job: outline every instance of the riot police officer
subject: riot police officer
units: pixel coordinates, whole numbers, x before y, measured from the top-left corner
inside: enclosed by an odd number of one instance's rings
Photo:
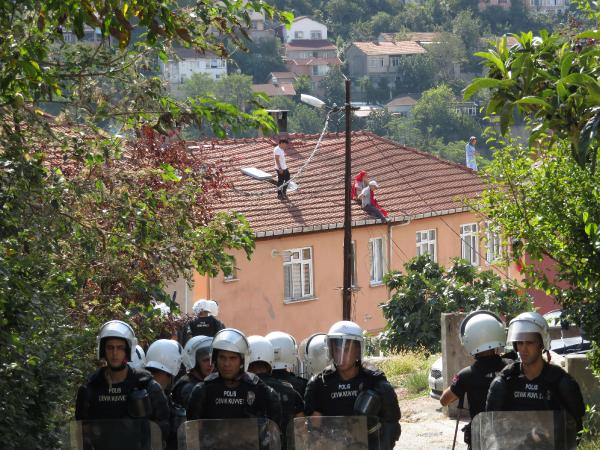
[[[128,364],[133,358],[137,343],[133,329],[126,323],[118,320],[113,320],[102,325],[97,340],[97,358],[106,360],[106,366],[99,369],[91,375],[86,383],[79,388],[76,401],[75,416],[77,420],[92,420],[138,418],[147,418],[158,423],[164,436],[169,433],[169,410],[166,397],[159,385],[146,370],[132,368]]]
[[[275,356],[272,373],[273,377],[290,383],[299,394],[303,397],[305,394],[307,380],[297,376],[292,372],[298,363],[298,358],[297,345],[295,339],[290,334],[279,331],[275,331],[267,334],[265,338],[270,341],[274,348]]]
[[[341,321],[334,324],[328,331],[326,340],[328,355],[333,363],[320,373],[312,377],[307,386],[305,398],[305,414],[316,416],[354,416],[358,415],[377,416],[381,425],[375,432],[379,434],[380,448],[386,450],[393,449],[395,443],[399,438],[401,431],[399,422],[401,414],[396,394],[383,372],[366,368],[362,362],[364,347],[363,331],[355,322]],[[376,409],[369,409],[372,405]]]
[[[185,421],[186,415],[185,408],[173,402],[170,393],[173,382],[179,371],[182,363],[183,354],[183,350],[181,346],[177,341],[168,339],[159,339],[151,344],[146,355],[146,368],[160,385],[168,400],[169,410],[170,414],[169,418],[170,428],[168,435],[164,436],[167,450],[175,450],[178,448],[177,441],[177,431],[180,425]]]
[[[575,419],[578,429],[582,429],[582,419],[585,413],[585,407],[579,386],[575,380],[560,367],[550,364],[542,358],[545,351],[549,356],[550,342],[549,328],[546,321],[538,312],[527,312],[519,315],[510,322],[507,339],[513,346],[519,355],[520,361],[506,366],[492,382],[488,393],[486,407],[486,411],[526,411],[549,410],[563,410],[567,412]]]
[[[190,321],[187,327],[187,340],[194,336],[200,336],[198,335],[213,337],[215,336],[217,332],[225,328],[224,324],[213,315],[211,315],[211,309],[214,310],[214,306],[211,306],[206,299],[201,299],[195,302],[192,309],[196,316],[192,321]]]
[[[217,370],[204,379],[204,382],[193,389],[187,408],[187,420],[204,419],[266,418],[280,424],[281,418],[281,405],[276,393],[255,375],[246,371],[248,366],[249,347],[247,339],[241,331],[231,328],[226,328],[216,334],[212,342],[211,360]]]
[[[302,346],[302,359],[305,376],[309,378],[323,371],[329,363],[326,346],[326,333],[315,333],[303,341]]]
[[[261,336],[250,336],[248,340],[250,348],[249,364],[248,371],[255,374],[278,394],[281,402],[282,410],[282,419],[279,425],[284,437],[283,442],[285,447],[286,440],[285,437],[288,424],[295,417],[299,417],[303,415],[304,407],[304,401],[298,392],[287,382],[275,378],[271,375],[274,356],[274,350],[272,344],[265,338]]]
[[[441,406],[446,406],[459,399],[459,408],[462,408],[462,401],[466,393],[469,406],[469,412],[471,419],[481,412],[485,410],[487,395],[490,383],[503,368],[513,361],[499,357],[497,350],[503,350],[506,342],[504,323],[494,314],[488,311],[481,310],[472,313],[465,317],[460,326],[460,339],[463,346],[476,360],[473,364],[460,370],[453,378],[449,387],[442,393],[440,400]],[[471,442],[471,428],[470,423],[463,428],[465,442],[470,448]]]
[[[184,350],[183,363],[188,373],[177,380],[172,390],[172,397],[174,402],[186,408],[192,391],[195,386],[203,381],[213,370],[210,353],[213,338],[206,336],[194,336],[186,344]]]

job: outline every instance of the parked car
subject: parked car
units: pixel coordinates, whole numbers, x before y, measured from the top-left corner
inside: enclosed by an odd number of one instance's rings
[[[430,389],[430,397],[439,400],[440,397],[444,389],[444,383],[442,369],[443,369],[442,362],[443,364],[442,357],[439,357],[432,365],[429,372],[428,381]]]

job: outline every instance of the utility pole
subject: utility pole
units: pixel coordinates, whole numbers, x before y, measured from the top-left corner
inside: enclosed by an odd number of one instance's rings
[[[353,267],[351,216],[351,118],[352,111],[350,96],[350,79],[346,78],[345,81],[345,161],[344,188],[345,192],[344,201],[344,224],[343,271],[343,289],[342,293],[343,307],[343,320],[351,320],[352,275]]]

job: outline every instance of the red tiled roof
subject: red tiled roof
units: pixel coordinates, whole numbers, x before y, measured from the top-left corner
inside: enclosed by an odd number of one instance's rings
[[[379,38],[380,41],[391,42],[398,41],[397,37],[401,36],[410,41],[423,42],[440,42],[442,37],[442,32],[408,32],[404,34],[400,33],[380,33]]]
[[[306,39],[302,40],[293,40],[286,44],[285,45],[286,52],[290,51],[305,50],[336,50],[336,46],[332,42],[328,40],[311,40]]]
[[[368,55],[399,55],[422,54],[428,52],[416,42],[412,41],[397,41],[395,42],[382,42],[378,43],[370,42],[353,42],[352,44],[364,53]]]
[[[386,107],[401,106],[413,106],[415,105],[417,101],[414,97],[410,96],[402,96],[393,99],[385,105]]]
[[[344,156],[345,142],[344,133],[325,135],[319,149],[304,171],[296,180],[300,187],[298,191],[289,194],[289,201],[279,201],[271,184],[244,176],[239,169],[252,166],[275,175],[272,151],[275,144],[271,138],[236,139],[224,141],[192,143],[204,158],[229,161],[225,171],[233,185],[232,190],[224,194],[220,210],[237,210],[247,217],[258,237],[312,231],[342,227],[344,215]],[[484,184],[477,174],[464,166],[442,160],[427,153],[410,148],[367,132],[354,132],[352,136],[352,158],[353,176],[361,170],[366,170],[368,179],[376,179],[380,186],[376,194],[379,202],[389,213],[390,220],[401,221],[431,215],[447,214],[467,210],[461,199],[474,197],[483,190]],[[286,157],[292,179],[314,149],[319,135],[298,135],[290,134],[291,145]],[[363,212],[359,205],[352,203],[352,217],[355,225],[367,224],[370,217]]]
[[[275,96],[293,96],[297,94],[292,83],[280,83],[276,85],[269,83],[266,84],[256,84],[252,85],[252,90],[255,92],[262,92],[272,97]]]

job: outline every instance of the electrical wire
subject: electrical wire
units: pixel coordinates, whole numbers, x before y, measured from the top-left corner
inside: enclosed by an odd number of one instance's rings
[[[252,192],[246,191],[233,187],[232,190],[237,193],[245,196],[260,197],[266,195],[271,195],[275,192],[281,190],[292,182],[294,182],[299,179],[305,169],[315,156],[320,146],[324,136],[328,128],[331,113],[335,111],[329,110],[325,119],[325,124],[312,152],[297,172],[290,179],[279,186],[261,191],[254,191]]]

